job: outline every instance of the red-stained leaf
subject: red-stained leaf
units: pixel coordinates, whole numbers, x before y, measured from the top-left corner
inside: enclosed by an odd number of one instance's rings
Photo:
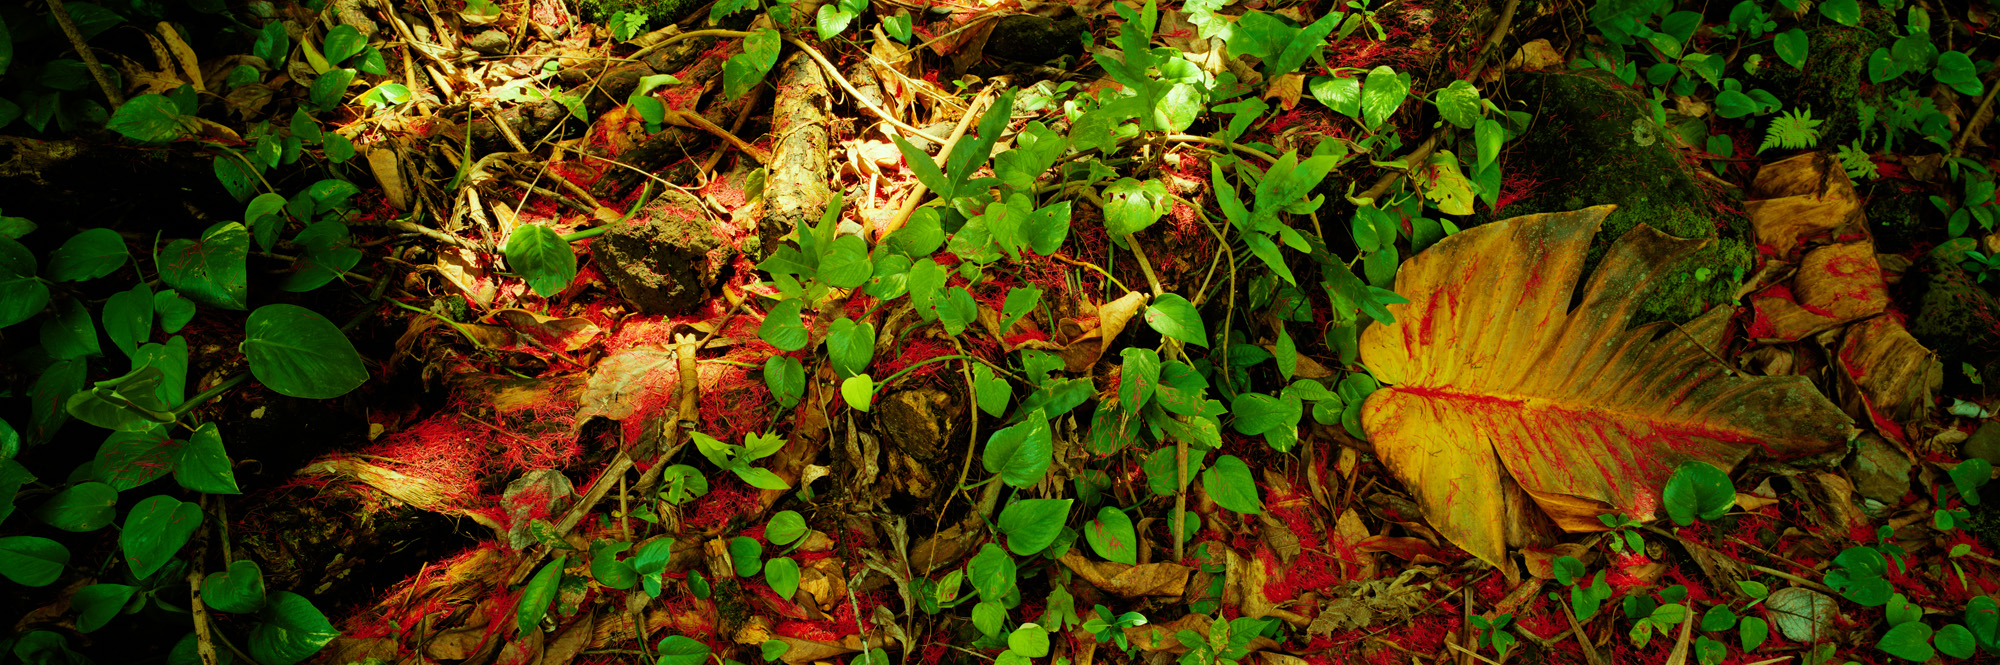
[[[1412,302],[1390,306],[1397,323],[1371,326],[1361,337],[1360,358],[1387,387],[1370,396],[1362,411],[1363,426],[1385,464],[1412,489],[1430,522],[1455,544],[1490,563],[1503,564],[1508,526],[1530,498],[1562,527],[1578,531],[1603,529],[1595,516],[1616,511],[1644,520],[1653,517],[1664,481],[1681,462],[1700,459],[1727,470],[1754,450],[1782,458],[1821,451],[1845,442],[1850,421],[1803,377],[1738,376],[1713,359],[1722,346],[1733,309],[1721,307],[1677,328],[1660,323],[1628,328],[1639,304],[1661,286],[1674,263],[1704,243],[1673,238],[1641,225],[1612,244],[1574,309],[1570,306],[1592,238],[1611,206],[1573,212],[1523,217],[1489,224],[1447,238],[1403,265],[1395,289]]]

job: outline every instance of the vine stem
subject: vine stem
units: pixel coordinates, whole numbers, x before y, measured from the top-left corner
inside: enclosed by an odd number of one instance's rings
[[[858,103],[882,120],[900,129],[939,145],[945,145],[947,140],[935,136],[900,120],[865,97],[839,72],[837,68],[814,48],[796,39],[785,40],[805,53],[823,68],[831,79],[837,83]]]
[[[51,13],[96,82],[110,103],[113,110],[121,107],[125,100],[102,71],[102,67],[67,11],[62,0],[47,0]]]
[[[239,373],[225,379],[216,385],[192,397],[171,412],[176,416],[181,415],[201,404],[218,396],[251,377],[248,372]]]

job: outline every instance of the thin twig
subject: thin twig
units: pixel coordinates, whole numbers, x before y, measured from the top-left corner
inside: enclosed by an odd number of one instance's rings
[[[123,105],[124,101],[121,93],[113,87],[103,68],[81,34],[61,0],[47,0],[47,4],[60,27],[96,82],[114,110]]]
[[[1975,119],[1990,112],[1994,102],[1996,92],[2000,92],[2000,76],[1997,76],[1985,83],[1987,89],[1978,108],[1967,120],[1968,125]],[[1962,154],[1966,145],[1976,132],[1966,131],[1961,133],[1954,142],[1949,158],[1956,158]]]
[[[696,112],[684,112],[668,109],[668,121],[699,129],[721,139],[739,151],[749,156],[761,164],[768,164],[772,161],[769,153],[745,141]]]
[[[911,134],[925,139],[935,144],[945,144],[946,140],[923,131],[898,119],[866,98],[840,73],[836,67],[815,49],[796,39],[787,39],[787,41],[806,53],[826,71],[829,77],[858,102],[879,118],[888,123]]]

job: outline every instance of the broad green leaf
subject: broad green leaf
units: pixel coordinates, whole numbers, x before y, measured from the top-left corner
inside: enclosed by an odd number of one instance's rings
[[[1010,330],[1016,322],[1031,312],[1039,305],[1042,293],[1042,289],[1032,286],[1022,286],[1010,290],[1007,295],[1002,308],[1000,329],[1004,332]]]
[[[354,248],[346,224],[337,220],[327,219],[309,225],[294,238],[295,243],[306,248],[306,253],[296,265],[297,271],[287,276],[279,285],[282,290],[293,292],[311,291],[327,284],[354,268],[364,256],[361,250]]]
[[[1938,82],[1948,85],[1962,94],[1976,97],[1984,93],[1983,84],[1978,77],[1977,68],[1966,53],[1954,50],[1945,52],[1939,55],[1933,75]]]
[[[67,398],[84,388],[88,366],[83,360],[64,360],[52,364],[44,370],[30,389],[31,399],[30,424],[28,430],[29,446],[48,442],[70,417],[65,405]]]
[[[15,583],[30,587],[40,587],[49,585],[59,578],[70,558],[70,552],[58,542],[45,538],[30,536],[0,537],[0,575]]]
[[[781,351],[795,351],[805,348],[810,338],[802,322],[800,314],[803,302],[797,299],[787,299],[779,302],[771,307],[759,329],[759,337]]]
[[[1663,504],[1668,514],[1679,526],[1691,525],[1696,519],[1713,520],[1722,517],[1734,503],[1735,493],[1727,474],[1713,465],[1699,461],[1691,461],[1681,465],[1668,480],[1663,492]]]
[[[1479,94],[1470,82],[1463,80],[1456,80],[1445,88],[1436,92],[1436,104],[1441,117],[1451,124],[1461,128],[1472,128],[1480,118],[1479,109]]]
[[[982,363],[975,363],[972,367],[974,392],[977,405],[981,410],[994,417],[1004,416],[1012,396],[1011,386],[1006,379],[996,376],[991,368]]]
[[[153,295],[145,283],[141,282],[129,290],[115,293],[108,299],[103,309],[102,322],[106,333],[116,346],[130,358],[137,352],[138,347],[150,337],[153,318]]]
[[[0,329],[25,321],[44,309],[50,300],[48,286],[36,276],[36,260],[32,251],[11,239],[0,238]]]
[[[1808,35],[1803,29],[1794,28],[1773,36],[1775,52],[1787,63],[1797,69],[1804,69],[1810,52]]]
[[[1471,183],[1460,170],[1458,159],[1450,150],[1440,150],[1433,154],[1426,165],[1416,176],[1426,198],[1434,203],[1440,212],[1453,215],[1471,215],[1474,211],[1472,204],[1474,199]],[[1386,239],[1393,241],[1393,237]]]
[[[249,246],[248,230],[239,223],[227,222],[210,226],[199,240],[173,240],[159,253],[158,266],[159,276],[178,293],[196,302],[225,309],[246,310],[247,276],[245,264]]]
[[[1934,629],[1921,622],[1911,622],[1895,626],[1884,633],[1877,643],[1877,647],[1884,652],[1901,659],[1917,662],[1927,661],[1937,656],[1936,650],[1930,644]],[[1853,0],[1847,0],[1851,5]]]
[[[757,540],[747,537],[736,537],[729,542],[728,549],[731,555],[734,569],[738,577],[750,577],[759,573],[763,565],[763,546]]]
[[[938,319],[950,335],[957,335],[962,333],[976,320],[978,308],[975,300],[965,287],[947,287],[937,305]]]
[[[1360,118],[1362,88],[1361,79],[1330,76],[1318,76],[1311,79],[1308,88],[1314,98],[1335,111],[1353,118]]]
[[[266,604],[266,589],[261,569],[253,560],[242,559],[230,562],[226,571],[210,573],[203,582],[201,595],[204,601],[210,608],[229,613],[245,614],[261,610]]]
[[[1008,637],[1008,647],[1010,651],[1017,653],[1028,658],[1040,658],[1048,656],[1050,649],[1050,636],[1047,630],[1035,624],[1025,624],[1010,633]]]
[[[90,389],[73,393],[63,406],[69,414],[91,424],[121,432],[134,432],[152,430],[176,418],[161,397],[165,371],[159,367],[146,366],[117,378],[96,382]],[[150,355],[155,345],[141,348],[142,357]]]
[[[1141,468],[1147,478],[1149,488],[1155,496],[1174,496],[1178,484],[1179,476],[1177,448],[1167,445],[1155,451],[1141,461]],[[1190,447],[1187,460],[1186,478],[1191,483],[1199,479],[1208,451]]]
[[[91,479],[108,484],[112,490],[123,492],[133,489],[166,475],[171,471],[184,444],[170,437],[171,430],[165,426],[155,426],[146,430],[112,432],[100,447],[92,466]]]
[[[1232,425],[1236,432],[1247,435],[1260,435],[1280,429],[1296,427],[1304,411],[1303,406],[1297,398],[1283,398],[1261,393],[1242,393],[1237,395],[1231,407]]]
[[[774,514],[767,524],[765,537],[775,545],[789,545],[803,537],[810,531],[803,518],[797,511],[785,510]]]
[[[724,97],[728,100],[735,100],[763,81],[767,72],[776,64],[782,45],[782,39],[777,31],[769,28],[761,28],[742,40],[743,51],[725,61],[723,69]]]
[[[821,40],[829,40],[845,30],[854,17],[853,13],[840,10],[833,4],[826,4],[820,6],[815,18],[815,25],[817,33]]]
[[[182,296],[171,288],[154,294],[153,299],[153,307],[163,331],[170,334],[180,331],[193,317],[196,307],[194,302]]]
[[[705,643],[683,635],[672,635],[664,638],[658,643],[656,651],[659,655],[656,665],[703,665],[709,661],[711,650]]]
[[[49,255],[48,266],[48,278],[53,281],[82,281],[109,275],[125,264],[129,257],[127,249],[121,236],[117,232],[104,228],[94,228],[80,232],[66,241]]]
[[[95,632],[121,613],[136,591],[135,587],[117,584],[92,584],[76,591],[70,599],[71,608],[78,613],[77,630],[84,633]]]
[[[872,378],[866,374],[859,374],[849,377],[842,382],[840,389],[841,395],[849,407],[857,411],[867,412],[871,409],[874,392],[874,386]]]
[[[242,348],[254,376],[272,390],[288,396],[312,399],[327,399],[346,394],[367,380],[368,373],[359,355],[340,329],[315,312],[295,305],[274,304],[260,307],[248,317]]]
[[[773,472],[765,468],[739,466],[731,469],[737,476],[747,484],[760,489],[773,490],[789,490],[792,486]]]
[[[1122,363],[1118,388],[1119,402],[1127,413],[1135,413],[1150,400],[1159,381],[1161,366],[1160,358],[1153,349],[1129,347],[1121,351]]]
[[[175,102],[167,97],[156,94],[145,94],[128,100],[114,112],[105,127],[135,141],[156,144],[174,140],[186,134],[189,125],[184,122],[185,118]]]
[[[349,58],[361,52],[366,45],[366,39],[354,26],[343,24],[330,29],[323,40],[322,53],[329,63],[336,64],[343,63]]]
[[[133,365],[136,369],[157,368],[161,373],[156,394],[160,405],[167,406],[178,406],[184,402],[189,358],[187,341],[184,336],[176,335],[164,343],[148,343],[140,346],[133,358]]]
[[[201,425],[180,448],[173,469],[173,474],[177,482],[186,489],[212,494],[240,494],[231,464],[224,447],[219,430],[213,421]]]
[[[1409,82],[1391,68],[1385,65],[1374,68],[1367,74],[1363,88],[1360,103],[1363,119],[1368,128],[1372,130],[1379,127],[1400,108],[1408,94]]]
[[[81,533],[100,529],[112,523],[118,498],[116,489],[102,482],[83,482],[67,488],[44,503],[38,512],[38,516],[43,522],[62,530]]]
[[[662,474],[660,497],[673,505],[681,505],[706,494],[710,490],[706,476],[695,467],[683,464],[676,464],[665,469]]]
[[[577,274],[577,259],[568,243],[546,226],[527,224],[516,229],[504,249],[508,265],[523,277],[534,292],[544,297],[553,297],[564,290]]]
[[[97,329],[89,312],[78,299],[70,298],[57,305],[55,316],[44,320],[40,328],[40,341],[49,357],[59,360],[83,359],[103,355],[97,336]]]
[[[1097,554],[1107,560],[1137,566],[1137,537],[1132,521],[1123,511],[1111,506],[1100,507],[1096,519],[1085,525],[1083,530],[1086,540]]]
[[[779,596],[788,600],[795,594],[798,589],[800,581],[800,568],[796,561],[788,557],[778,557],[766,562],[763,573],[766,582]]]
[[[1291,380],[1297,369],[1298,355],[1295,343],[1283,326],[1279,326],[1277,339],[1273,348],[1273,356],[1279,368],[1281,376],[1287,381]]]
[[[989,542],[982,545],[979,551],[973,556],[968,565],[967,578],[983,601],[1000,601],[1016,588],[1016,564],[1006,551],[996,544]]]
[[[1005,483],[1016,488],[1028,488],[1039,482],[1046,473],[1052,460],[1053,444],[1046,413],[1036,409],[1022,422],[995,432],[987,441],[982,459],[984,468],[989,472],[1000,476]]]
[[[1397,274],[1397,291],[1412,302],[1389,306],[1397,322],[1372,325],[1361,334],[1360,361],[1387,387],[1359,401],[1343,385],[1341,394],[1387,468],[1410,488],[1430,523],[1461,548],[1491,563],[1504,558],[1506,516],[1540,508],[1567,529],[1602,530],[1597,514],[1616,511],[1647,520],[1658,507],[1654,494],[1680,462],[1698,459],[1726,469],[1758,447],[1782,456],[1803,455],[1845,443],[1847,419],[1815,389],[1798,377],[1753,377],[1722,372],[1706,352],[1725,331],[1727,308],[1684,325],[1673,335],[1658,335],[1658,327],[1627,330],[1639,304],[1665,286],[1660,267],[1701,245],[1642,227],[1613,242],[1591,280],[1581,283],[1584,256],[1610,208],[1596,208],[1493,222],[1452,235],[1402,265]],[[1503,474],[1533,497],[1561,497],[1532,503],[1507,498]],[[1553,379],[1588,374],[1587,382]],[[1673,382],[1648,382],[1658,376],[1677,376]]]
[[[1144,318],[1147,324],[1162,335],[1190,344],[1207,347],[1207,333],[1199,313],[1187,299],[1175,293],[1166,293],[1155,298],[1145,311]]]
[[[143,580],[155,573],[180,551],[201,524],[203,513],[196,504],[184,502],[169,496],[160,495],[143,499],[128,512],[119,540],[124,559],[136,578]]]
[[[834,239],[825,253],[820,259],[818,278],[827,285],[845,289],[857,288],[873,275],[873,267],[868,255],[867,242],[858,235],[846,234]]]
[[[1241,514],[1258,514],[1262,512],[1263,506],[1257,487],[1247,465],[1241,459],[1231,455],[1223,455],[1209,468],[1201,473],[1202,488],[1218,506]]]
[[[1172,209],[1173,204],[1167,193],[1165,184],[1157,180],[1143,182],[1129,178],[1123,178],[1104,189],[1104,222],[1106,231],[1114,241],[1123,246],[1123,236],[1140,232],[1155,223]]]
[[[1849,27],[1858,27],[1861,20],[1861,11],[1858,0],[1826,0],[1818,4],[1818,10],[1821,15],[1836,22]]]
[[[805,390],[805,378],[802,364],[795,358],[787,356],[774,356],[767,358],[764,368],[764,378],[767,386],[778,403],[788,408],[796,404],[803,397]]]
[[[340,634],[308,598],[288,591],[275,591],[269,595],[267,604],[259,615],[261,621],[250,632],[250,655],[261,665],[293,665],[317,653]]]
[[[613,589],[628,590],[639,584],[638,573],[630,562],[617,560],[617,557],[631,547],[631,543],[600,541],[593,549],[590,571],[592,578],[602,585]]]
[[[1977,647],[1976,641],[1970,630],[1959,624],[1948,624],[1934,632],[1933,645],[1938,652],[1955,659],[1969,659],[1975,655]]]
[[[1002,511],[997,522],[1000,532],[1006,536],[1008,549],[1017,555],[1030,556],[1041,552],[1049,547],[1061,533],[1067,520],[1069,509],[1073,501],[1069,499],[1016,499],[1008,504]]]
[[[1739,642],[1743,652],[1748,653],[1753,652],[1765,642],[1769,635],[1769,623],[1761,617],[1751,616],[1742,619],[1738,626]]]
[[[516,623],[517,635],[523,635],[539,630],[541,621],[558,592],[566,561],[567,555],[558,555],[555,559],[545,564],[529,579],[519,599],[516,609]]]
[[[851,319],[843,317],[830,323],[826,339],[829,360],[839,376],[848,377],[865,372],[874,355],[875,339],[875,329],[872,323],[857,323]]]

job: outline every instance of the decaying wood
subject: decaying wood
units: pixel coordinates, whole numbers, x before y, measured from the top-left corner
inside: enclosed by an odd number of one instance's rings
[[[771,133],[777,138],[766,189],[768,214],[760,224],[761,255],[773,250],[779,238],[801,225],[814,222],[832,199],[830,137],[830,96],[826,77],[807,55],[795,53],[781,65]]]

